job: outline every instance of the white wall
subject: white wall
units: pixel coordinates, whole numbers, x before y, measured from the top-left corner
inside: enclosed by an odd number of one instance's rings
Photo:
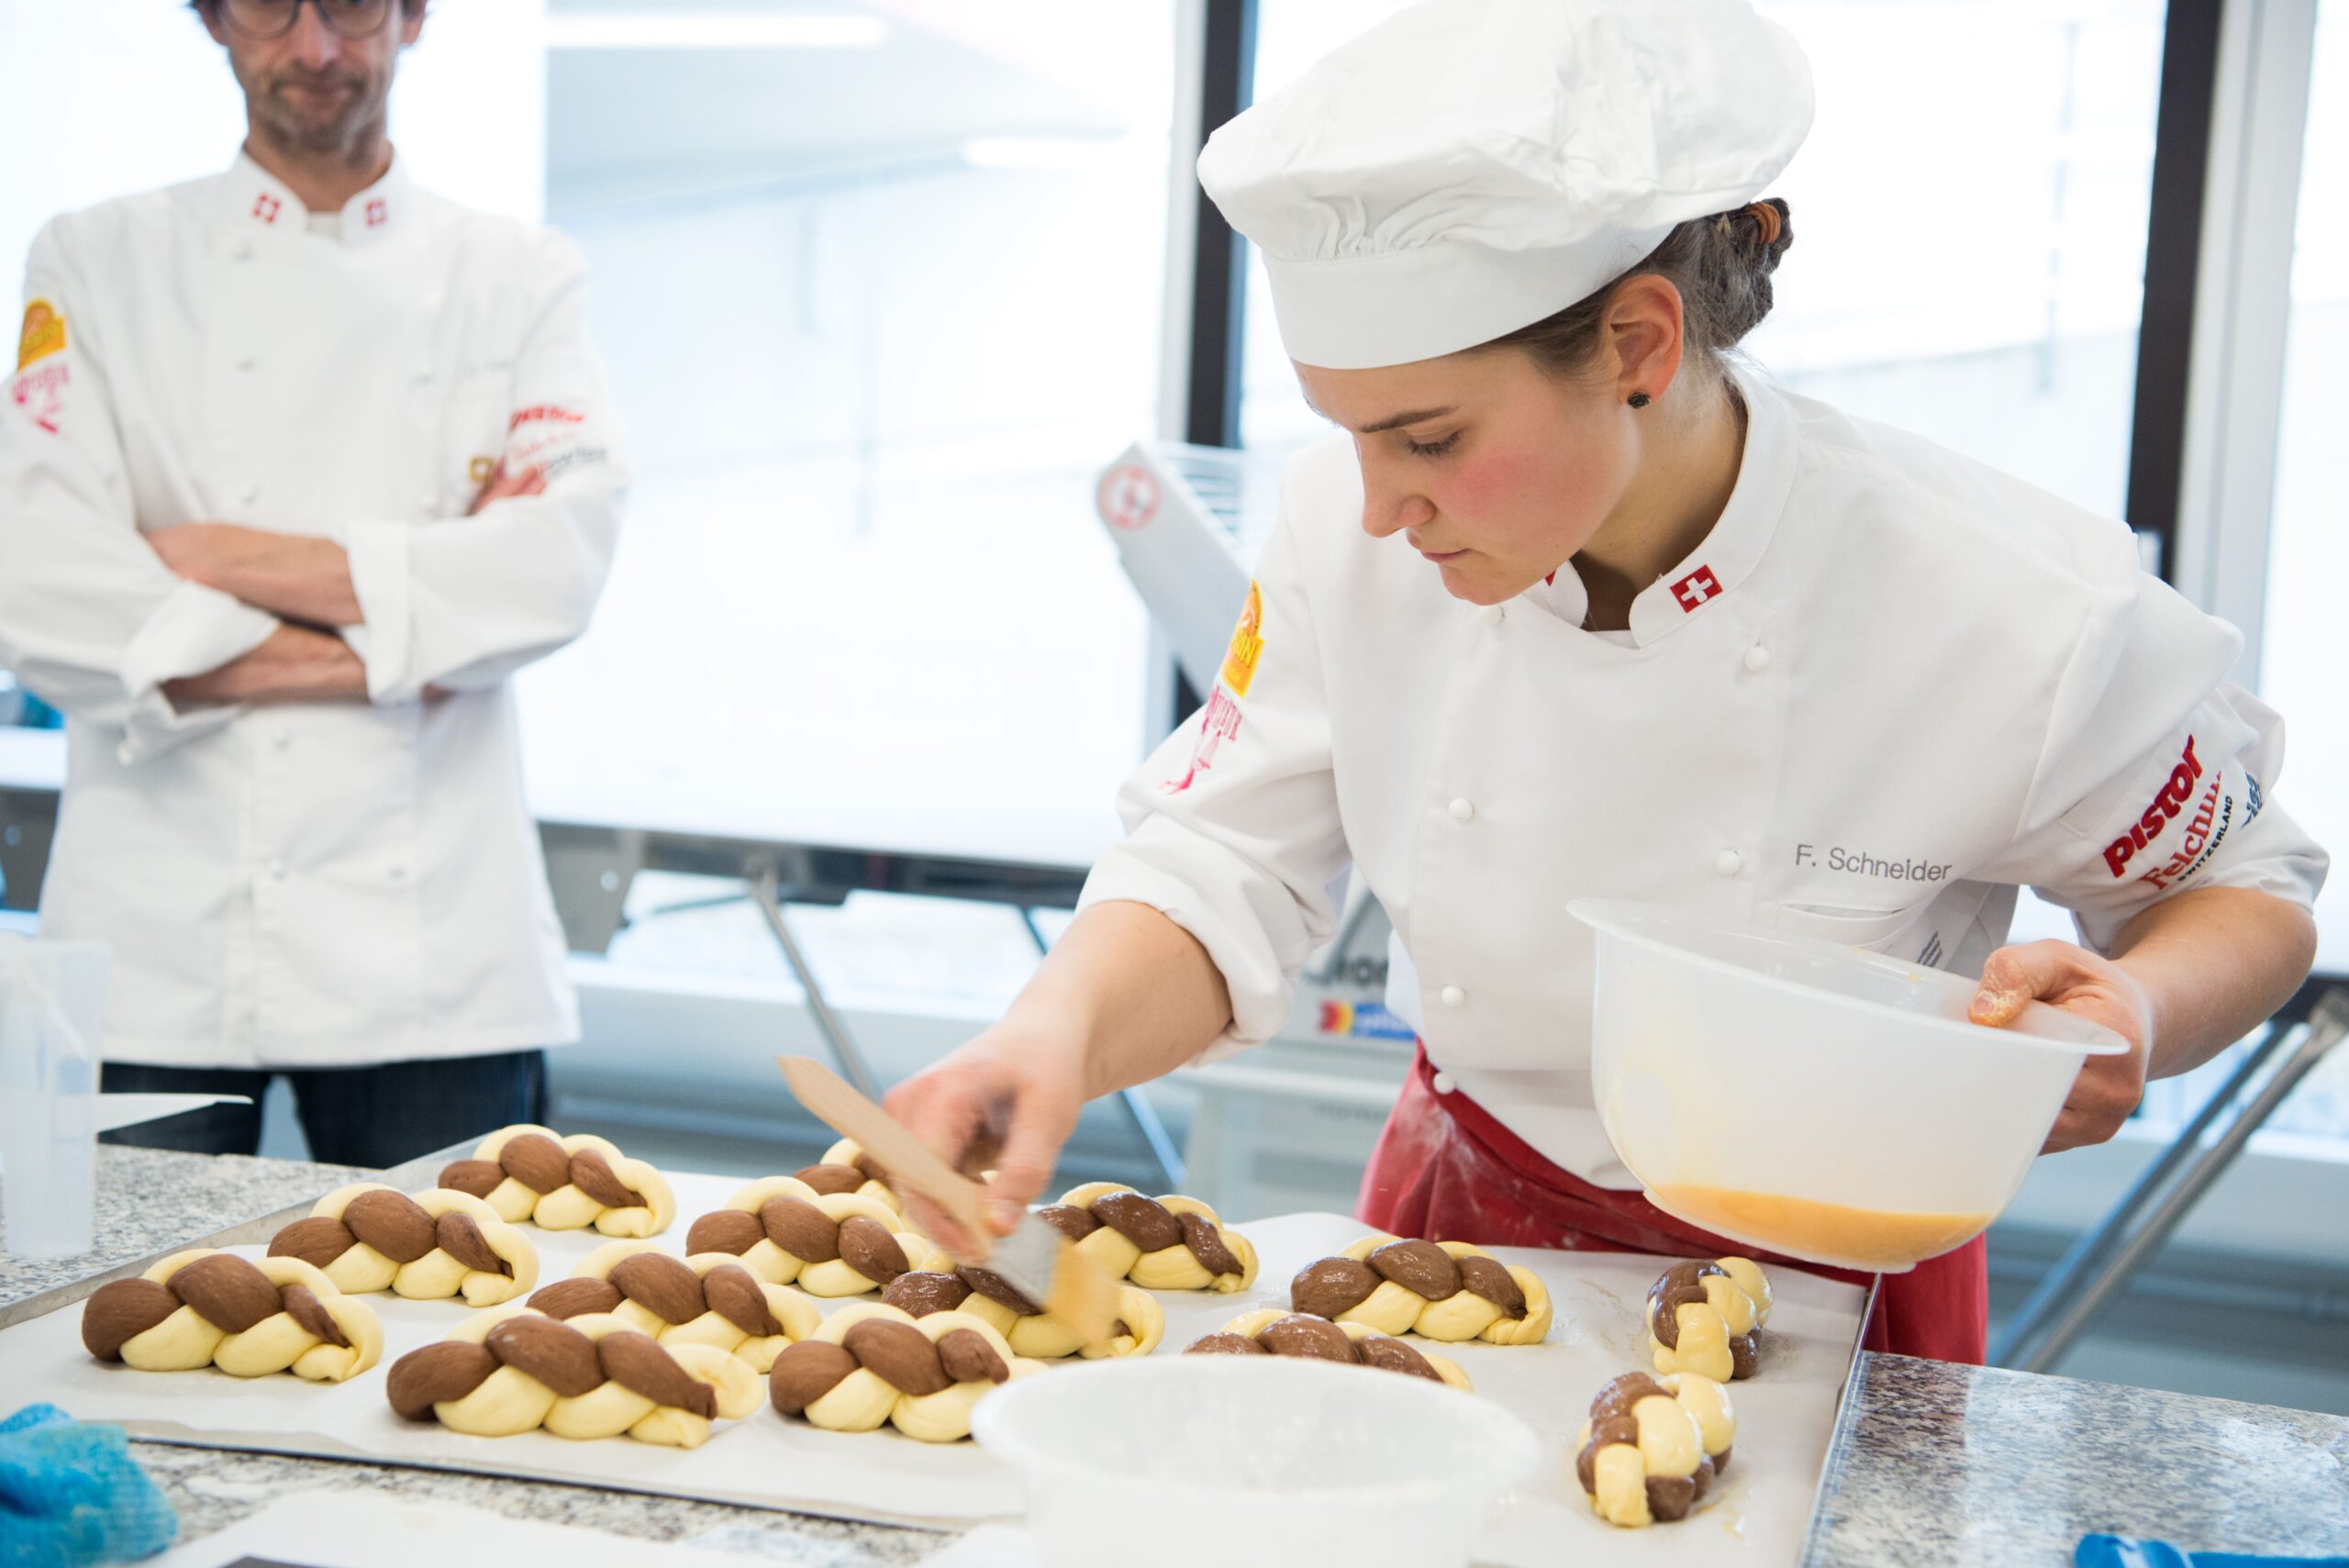
[[[216,172],[230,162],[245,130],[242,102],[223,54],[182,0],[0,0],[0,61],[7,61],[7,147],[0,165],[0,272],[14,286],[32,237],[50,217],[127,194]],[[463,0],[434,6],[422,41],[405,61],[395,88],[392,122],[395,140],[422,183],[462,202],[531,217],[542,211],[545,160],[543,41],[546,0]]]

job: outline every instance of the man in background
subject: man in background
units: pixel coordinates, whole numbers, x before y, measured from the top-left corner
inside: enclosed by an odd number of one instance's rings
[[[610,564],[626,478],[618,432],[584,331],[584,264],[573,245],[546,229],[465,210],[413,186],[387,136],[387,101],[400,53],[421,36],[425,0],[195,0],[245,95],[250,134],[227,172],[53,219],[32,246],[17,364],[0,407],[0,665],[68,717],[68,777],[39,915],[43,937],[110,943],[105,1089],[248,1093],[255,1105],[195,1111],[143,1128],[136,1141],[209,1151],[254,1150],[268,1076],[287,1073],[315,1159],[382,1167],[512,1121],[543,1119],[546,1045],[577,1038],[576,1007],[521,778],[510,676],[584,630]]]

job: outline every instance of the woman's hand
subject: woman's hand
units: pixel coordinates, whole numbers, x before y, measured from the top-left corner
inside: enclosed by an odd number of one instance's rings
[[[1108,901],[1083,909],[1051,950],[1002,1020],[887,1095],[885,1108],[943,1158],[971,1175],[996,1170],[989,1196],[989,1227],[1000,1236],[1018,1224],[1027,1205],[1041,1195],[1085,1104],[1091,1098],[1156,1078],[1201,1053],[1232,1016],[1228,992],[1206,949],[1155,908],[1130,902]],[[986,1250],[931,1206],[908,1194],[914,1222],[960,1260],[976,1262]]]
[[[887,1094],[885,1104],[891,1116],[973,1177],[992,1167],[988,1217],[996,1235],[1008,1234],[1051,1180],[1060,1151],[1073,1131],[1085,1100],[1083,1040],[1074,1032],[1016,1018],[998,1023]],[[976,1258],[983,1251],[949,1218],[916,1195],[905,1194],[917,1225],[959,1258]]]
[[[2109,1140],[2143,1099],[2154,1029],[2152,1003],[2143,984],[2117,963],[2068,942],[2048,940],[1998,950],[1988,959],[1969,1012],[1973,1022],[1998,1028],[2012,1022],[2031,1000],[2044,1001],[2109,1029],[2131,1045],[2126,1054],[2088,1057],[2071,1090],[2042,1151],[2051,1152]]]

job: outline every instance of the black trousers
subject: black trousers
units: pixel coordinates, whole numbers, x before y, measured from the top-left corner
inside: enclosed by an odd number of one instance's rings
[[[532,1050],[501,1054],[396,1062],[364,1066],[285,1070],[313,1160],[380,1170],[518,1122],[542,1122],[546,1113],[546,1052]],[[211,1106],[102,1135],[105,1142],[209,1153],[255,1153],[262,1135],[262,1096],[274,1073],[269,1070],[161,1066],[108,1062],[103,1068],[102,1089],[106,1092],[241,1094],[250,1095],[253,1104]]]

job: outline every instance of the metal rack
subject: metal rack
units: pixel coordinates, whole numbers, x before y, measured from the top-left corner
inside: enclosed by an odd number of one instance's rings
[[[2052,1371],[2106,1307],[2156,1255],[2198,1203],[2242,1153],[2254,1134],[2349,1032],[2349,984],[2329,978],[2312,982],[2266,1024],[2236,1067],[2099,1224],[2080,1236],[2024,1302],[1987,1352],[1990,1364],[2032,1372]]]

